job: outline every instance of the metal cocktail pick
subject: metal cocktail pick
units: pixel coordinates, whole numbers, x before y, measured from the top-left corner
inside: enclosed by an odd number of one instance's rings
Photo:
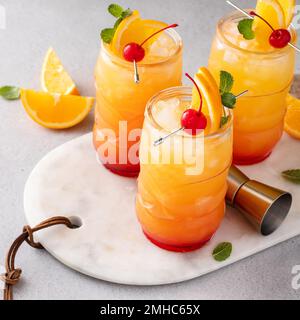
[[[237,10],[242,13],[250,19],[254,19],[254,17],[249,14],[244,10],[239,7],[230,1],[228,0],[226,2],[230,5]],[[300,53],[300,49],[296,46],[290,42],[289,41],[288,45],[293,48],[298,52]]]
[[[154,36],[168,29],[178,27],[178,24],[174,23],[176,24],[169,25],[159,30],[158,30],[146,38],[141,44],[133,43],[129,43],[126,47],[130,46],[133,44],[140,50],[142,50],[143,51],[138,54],[139,57],[136,56],[133,60],[131,60],[132,58],[131,56],[129,60],[130,61],[133,61],[134,67],[134,81],[137,85],[140,81],[140,80],[138,72],[137,62],[138,62],[142,60],[145,54],[145,52],[142,48],[145,43]],[[129,48],[127,49],[130,50]],[[141,55],[142,53],[142,57]]]
[[[185,128],[182,127],[178,129],[177,129],[174,131],[163,137],[161,137],[157,140],[154,142],[154,146],[157,146],[163,143],[166,139],[175,134],[178,132],[179,132]]]
[[[173,135],[174,135],[179,132],[185,129],[186,128],[183,127],[179,128],[166,135],[163,137],[161,137],[155,141],[154,142],[154,146],[157,146],[161,144],[168,138]],[[236,99],[246,94],[249,90],[246,90],[242,92],[235,96]]]
[[[133,61],[134,69],[134,81],[137,85],[140,81],[140,80],[138,72],[137,64],[135,60]]]
[[[237,168],[232,165],[227,178],[228,189],[227,190],[226,199],[227,203],[241,212],[246,219],[253,225],[258,232],[265,236],[269,235],[275,231],[282,223],[287,216],[291,207],[292,201],[292,196],[290,193],[250,179]]]

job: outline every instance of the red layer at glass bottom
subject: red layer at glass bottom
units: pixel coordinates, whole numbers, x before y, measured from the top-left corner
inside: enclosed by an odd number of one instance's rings
[[[203,246],[208,242],[210,241],[214,234],[208,237],[208,239],[192,244],[186,245],[184,244],[172,245],[160,242],[156,240],[149,235],[144,231],[143,232],[149,241],[153,243],[155,245],[165,250],[176,252],[181,252],[181,253],[193,251],[199,249]]]
[[[128,177],[136,177],[139,175],[140,169],[140,165],[133,165],[129,164],[125,165],[116,164],[112,165],[113,164],[102,163],[104,167],[111,171],[113,173],[121,176]]]
[[[114,164],[106,163],[100,158],[98,153],[96,153],[96,157],[98,161],[99,164],[104,166],[107,169],[113,173],[121,176],[128,177],[136,177],[139,175],[140,169],[140,165],[139,163],[134,165],[132,164]]]
[[[269,157],[271,155],[272,151],[270,151],[270,152],[262,156],[252,157],[241,157],[234,155],[233,156],[233,164],[238,165],[251,165],[259,163],[263,161]]]

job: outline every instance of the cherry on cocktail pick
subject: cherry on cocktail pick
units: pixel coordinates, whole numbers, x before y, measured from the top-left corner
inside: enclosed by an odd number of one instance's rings
[[[249,18],[253,19],[253,16],[252,16],[247,12],[239,7],[235,4],[228,0],[226,0],[227,3],[243,14]],[[291,42],[290,42],[287,44],[298,52],[300,53],[300,48],[299,48]],[[277,33],[279,34],[274,34],[274,38],[278,38],[279,35],[281,39],[282,37],[281,32]],[[272,40],[274,39],[270,40],[273,42],[273,41],[277,42],[279,40]],[[285,28],[284,30],[286,30]],[[285,41],[284,39],[283,41]]]
[[[199,108],[198,110],[192,109],[187,109],[182,115],[181,120],[181,124],[184,129],[185,130],[193,135],[196,135],[200,130],[204,130],[206,128],[207,124],[207,120],[205,116],[202,112],[202,108],[203,102],[201,93],[199,88],[197,84],[194,80],[190,75],[186,73],[185,75],[192,81],[198,92],[200,99],[200,103]]]
[[[286,29],[277,29],[275,30],[269,22],[261,16],[256,13],[253,11],[251,11],[250,14],[251,16],[255,16],[259,18],[263,21],[271,28],[272,32],[269,38],[269,44],[275,48],[283,48],[287,46],[291,40],[291,36],[290,32]]]
[[[291,35],[289,31],[285,29],[279,29],[273,31],[269,39],[270,44],[274,47],[277,48],[283,48],[288,45],[288,44],[291,40]]]
[[[123,55],[124,59],[130,62],[135,62],[133,61],[139,62],[143,60],[145,56],[145,51],[143,47],[144,44],[150,39],[159,33],[160,33],[170,28],[174,28],[178,26],[178,24],[172,24],[154,33],[147,38],[140,44],[133,42],[129,43],[124,47],[123,51]]]
[[[203,130],[206,128],[207,124],[207,120],[205,116],[202,112],[202,108],[203,102],[201,93],[199,88],[197,84],[194,80],[189,74],[185,73],[186,76],[192,81],[195,86],[197,90],[199,95],[200,101],[199,109],[198,110],[192,109],[188,109],[183,112],[181,119],[181,127],[177,129],[163,137],[161,137],[155,141],[154,142],[154,146],[157,146],[163,143],[166,139],[179,132],[182,130],[186,130],[189,134],[195,135],[200,131],[198,130]]]
[[[172,24],[154,33],[147,38],[140,44],[133,42],[129,43],[124,47],[123,52],[123,56],[126,61],[133,62],[134,64],[134,81],[139,84],[139,77],[137,67],[137,62],[139,62],[143,60],[145,56],[145,50],[143,46],[147,41],[159,33],[160,33],[168,29],[177,27],[179,25],[177,24]]]
[[[153,144],[155,148],[161,144],[167,139],[178,132],[185,129],[186,128],[182,127],[171,132],[165,136],[163,137],[158,138],[160,139],[155,140]],[[249,90],[245,90],[234,97],[237,99],[241,97],[246,94]],[[185,111],[192,110],[194,109],[189,109]],[[195,110],[196,112],[198,111],[196,110]],[[187,117],[188,119],[188,116]]]

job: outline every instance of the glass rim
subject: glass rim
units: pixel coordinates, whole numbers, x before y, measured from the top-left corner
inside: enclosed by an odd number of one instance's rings
[[[175,87],[171,87],[163,90],[157,93],[148,100],[145,111],[145,119],[149,120],[151,124],[158,130],[163,131],[167,133],[171,133],[172,131],[165,128],[160,125],[154,117],[152,113],[153,106],[160,100],[166,98],[171,98],[175,95],[187,96],[192,97],[192,87],[188,86],[177,86]],[[233,123],[233,111],[227,108],[224,108],[227,116],[229,116],[229,121],[217,131],[206,135],[199,135],[193,136],[183,132],[177,132],[175,135],[185,138],[193,139],[198,138],[208,140],[206,139],[211,139],[220,137],[226,134],[232,129]]]
[[[177,45],[177,48],[175,52],[171,55],[161,60],[154,62],[142,63],[144,62],[138,62],[138,66],[141,67],[153,67],[161,65],[167,63],[176,57],[180,54],[181,54],[183,47],[183,43],[182,39],[179,34],[173,29],[169,29],[164,31],[164,32],[169,34]],[[107,48],[107,44],[105,44],[101,39],[101,50],[115,63],[121,65],[125,67],[132,68],[132,62],[127,61],[118,56],[110,50]]]
[[[233,20],[241,18],[246,18],[246,16],[240,12],[236,10],[223,17],[218,21],[217,26],[217,36],[219,36],[226,45],[234,49],[244,53],[260,56],[271,57],[280,57],[285,54],[291,50],[295,50],[291,47],[287,46],[284,48],[266,52],[260,51],[251,50],[239,47],[239,46],[233,43],[229,40],[226,37],[223,33],[222,27],[225,22],[231,20]],[[295,28],[294,28],[292,24],[289,29],[290,29],[292,40],[291,42],[294,44],[296,43],[297,35]],[[253,9],[247,9],[244,11],[249,12],[255,10]]]

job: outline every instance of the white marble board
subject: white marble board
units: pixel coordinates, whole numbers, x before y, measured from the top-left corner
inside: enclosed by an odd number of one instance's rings
[[[226,216],[221,227],[212,240],[201,249],[190,253],[174,253],[163,250],[150,243],[143,235],[135,215],[134,202],[136,187],[136,180],[117,176],[108,171],[96,161],[96,156],[92,144],[91,133],[71,141],[57,148],[45,156],[36,166],[27,181],[24,193],[24,207],[27,220],[32,226],[51,216],[61,215],[69,217],[78,217],[83,225],[77,229],[71,229],[61,226],[39,232],[35,237],[51,254],[67,266],[92,277],[117,283],[136,285],[156,285],[180,282],[200,276],[230,264],[300,234],[300,210],[299,185],[293,184],[280,177],[281,171],[299,166],[300,153],[299,142],[285,135],[271,156],[264,163],[241,168],[250,177],[291,192],[294,200],[290,214],[281,227],[274,233],[267,237],[260,236],[237,211],[231,208],[227,208]],[[221,263],[213,260],[211,253],[217,243],[229,240],[233,245],[232,257]]]

